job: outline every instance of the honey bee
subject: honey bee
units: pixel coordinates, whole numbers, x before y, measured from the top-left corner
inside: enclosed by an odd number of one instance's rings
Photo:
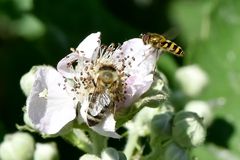
[[[122,92],[122,85],[120,77],[116,69],[113,65],[102,65],[99,69],[96,75],[96,80],[93,80],[96,82],[93,82],[95,87],[94,91],[89,97],[89,104],[87,112],[87,122],[90,127],[93,126],[97,125],[99,123],[106,117],[107,113],[112,112],[114,112],[114,110],[116,106],[116,102],[120,101],[123,95],[121,92]]]
[[[178,56],[181,56],[179,57],[184,56],[184,52],[183,52],[182,48],[175,43],[167,39],[162,35],[155,33],[148,33],[144,34],[141,34],[141,37],[145,45],[147,44],[151,44],[154,48],[169,52],[169,53],[173,53],[171,54]]]

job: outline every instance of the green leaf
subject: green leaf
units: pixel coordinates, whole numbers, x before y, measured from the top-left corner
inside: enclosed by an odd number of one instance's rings
[[[229,145],[229,149],[236,153],[237,153],[240,158],[240,150],[237,137],[240,137],[240,126],[239,119],[240,115],[239,108],[240,84],[240,47],[239,43],[240,39],[240,1],[229,0],[229,1],[212,0],[210,1],[177,1],[172,5],[171,14],[172,20],[177,21],[183,31],[182,35],[187,45],[187,53],[185,61],[186,64],[198,64],[207,72],[210,81],[207,87],[203,92],[199,99],[212,100],[222,99],[224,103],[221,108],[218,108],[214,110],[216,116],[221,117],[232,124],[236,129],[236,131],[231,139],[228,143]],[[208,158],[203,158],[204,154],[197,155],[202,159],[210,159]],[[220,132],[220,128],[217,132],[216,133]],[[220,105],[219,103],[214,105]]]

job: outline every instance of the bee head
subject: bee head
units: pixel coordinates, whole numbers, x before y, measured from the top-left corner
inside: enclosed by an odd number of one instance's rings
[[[119,78],[115,68],[111,66],[104,66],[100,68],[99,71],[98,82],[99,82],[101,86],[106,86],[104,87],[109,88],[113,85],[117,83],[118,83]]]

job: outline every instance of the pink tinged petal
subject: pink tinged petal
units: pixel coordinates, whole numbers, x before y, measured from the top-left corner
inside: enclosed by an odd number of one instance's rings
[[[123,52],[122,56],[127,57],[131,57],[127,59],[131,59],[132,56],[135,59],[131,61],[131,65],[127,65],[124,71],[125,73],[129,75],[129,76],[126,81],[127,86],[126,87],[126,100],[124,104],[124,106],[128,106],[132,103],[149,89],[153,81],[153,74],[155,67],[158,55],[157,50],[155,50],[148,45],[144,45],[143,40],[139,38],[135,38],[127,41],[122,44],[121,48],[115,53],[121,55],[119,52]]]
[[[115,132],[115,128],[116,122],[114,119],[114,115],[112,113],[108,115],[103,121],[96,125],[90,128],[94,129],[93,130],[101,135],[108,137],[117,138],[117,139],[121,138],[121,136]]]
[[[64,83],[64,79],[62,77],[55,69],[49,68],[40,68],[36,74],[36,79],[33,86],[31,93],[27,100],[27,113],[29,117],[36,129],[45,134],[55,134],[59,132],[67,123],[73,120],[76,116],[76,110],[75,108],[76,104],[73,99],[73,97],[70,97],[67,93],[63,88],[62,84]],[[44,95],[41,91],[48,91],[45,93],[46,97],[38,95]]]
[[[136,75],[142,74],[140,75],[146,75],[150,73],[154,70],[157,59],[157,50],[154,49],[148,45],[144,45],[143,40],[139,38],[135,38],[124,42],[120,49],[117,50],[115,55],[122,55],[118,52],[123,52],[122,56],[123,56],[127,58],[126,62],[127,60],[127,62],[131,60],[131,66],[127,65],[124,71],[125,73],[133,75],[133,76]],[[134,60],[130,59],[134,56]],[[126,57],[131,57],[129,58]]]
[[[150,88],[153,81],[153,74],[150,74],[144,77],[139,76],[133,77],[132,76],[127,79],[126,82],[128,84],[126,88],[126,99],[124,104],[122,105],[125,106],[129,106],[134,102],[143,94]]]

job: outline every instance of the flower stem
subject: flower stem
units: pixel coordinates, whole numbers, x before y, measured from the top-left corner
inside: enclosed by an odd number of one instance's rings
[[[127,158],[128,159],[130,159],[131,158],[135,148],[136,148],[137,144],[138,137],[139,137],[137,133],[133,131],[129,131],[127,142],[125,147],[124,151],[123,151]]]
[[[73,131],[68,133],[68,134],[63,135],[62,138],[63,138],[67,141],[81,150],[87,153],[91,152],[91,145],[90,141],[87,136],[83,131],[79,130],[73,130]]]
[[[94,154],[98,156],[101,155],[102,150],[106,148],[107,146],[107,137],[102,136],[97,133],[90,130],[89,131],[89,135],[92,142],[92,149],[90,153]]]

